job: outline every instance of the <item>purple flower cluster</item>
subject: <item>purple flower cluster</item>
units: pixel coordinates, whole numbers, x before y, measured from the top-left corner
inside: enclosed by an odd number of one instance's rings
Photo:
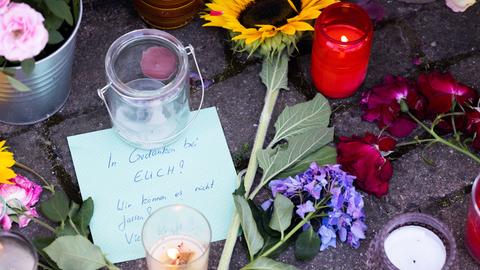
[[[354,248],[358,248],[360,244],[360,239],[364,239],[366,230],[363,198],[356,190],[353,184],[355,177],[345,172],[337,165],[318,166],[316,163],[312,163],[309,169],[304,172],[293,177],[271,181],[269,185],[274,197],[279,193],[291,199],[296,204],[296,213],[300,218],[304,219],[307,214],[313,212],[320,217],[309,221],[318,221],[319,225],[318,233],[321,239],[321,252],[329,247],[336,247],[337,237],[341,242],[346,242]],[[261,206],[265,209],[270,208],[272,201],[268,200]]]

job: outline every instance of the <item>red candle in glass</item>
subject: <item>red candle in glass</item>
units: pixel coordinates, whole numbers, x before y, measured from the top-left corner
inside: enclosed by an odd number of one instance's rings
[[[480,264],[480,207],[480,187],[479,189],[480,175],[475,181],[472,190],[472,195],[467,217],[466,227],[466,231],[465,240],[467,248],[472,257]]]
[[[316,21],[315,28],[315,36],[313,44],[312,54],[311,73],[313,82],[318,91],[328,97],[333,98],[344,98],[353,95],[364,80],[366,75],[369,59],[373,35],[373,24],[367,13],[360,7],[356,4],[344,2],[340,2],[331,5],[324,9]]]

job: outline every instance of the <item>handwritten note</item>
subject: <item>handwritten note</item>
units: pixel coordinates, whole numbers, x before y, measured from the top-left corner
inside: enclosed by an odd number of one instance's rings
[[[114,263],[145,257],[141,239],[142,226],[149,215],[161,206],[178,203],[189,205],[201,211],[211,223],[213,241],[225,239],[233,211],[232,193],[235,186],[236,173],[216,110],[212,108],[202,110],[188,131],[176,142],[171,145],[151,150],[137,149],[125,143],[110,129],[69,137],[68,141],[74,164],[76,173],[83,198],[92,197],[96,206],[90,227],[94,243],[100,246],[110,260]]]

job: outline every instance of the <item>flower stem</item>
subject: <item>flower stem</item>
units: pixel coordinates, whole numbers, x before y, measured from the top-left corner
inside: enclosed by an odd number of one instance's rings
[[[282,239],[269,249],[260,255],[262,257],[266,257],[273,253],[275,250],[281,246],[287,241],[299,230],[308,222],[309,222],[316,212],[317,211],[309,213],[300,223],[299,223]]]
[[[471,158],[475,161],[479,163],[480,163],[480,158],[474,154],[472,153],[467,149],[462,148],[444,139],[437,134],[433,129],[433,127],[429,128],[425,125],[412,114],[409,112],[406,113],[418,124],[430,134],[434,139],[434,140],[451,148]]]
[[[420,139],[422,140],[418,139],[420,140],[416,140],[408,142],[400,143],[395,146],[400,147],[407,146],[411,145],[420,144],[428,142],[433,142],[437,140],[435,139]]]
[[[280,90],[273,90],[267,89],[264,106],[261,115],[257,131],[244,180],[244,184],[246,192],[246,196],[248,196],[252,186],[258,167],[257,152],[262,149],[270,122],[272,113]],[[240,226],[240,218],[235,211],[229,230],[217,270],[228,270]]]
[[[50,267],[41,263],[41,262],[36,263],[39,264],[37,265],[41,267],[45,270],[52,270],[54,269]]]
[[[55,194],[55,190],[53,185],[48,182],[47,180],[34,170],[20,162],[16,162],[15,165],[15,166],[28,172],[32,174],[41,180],[44,184],[45,185],[44,188],[48,190],[53,194]]]

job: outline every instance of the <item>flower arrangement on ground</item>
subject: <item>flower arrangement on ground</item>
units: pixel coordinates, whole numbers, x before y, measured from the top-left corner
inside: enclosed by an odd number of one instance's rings
[[[480,149],[480,100],[475,90],[456,81],[451,74],[433,71],[427,74],[421,74],[416,81],[411,81],[405,78],[399,77],[387,76],[383,83],[365,92],[361,100],[361,106],[364,110],[363,119],[370,122],[376,122],[379,128],[398,138],[408,137],[420,126],[425,133],[414,137],[412,142],[397,143],[394,138],[384,134],[376,135],[368,133],[363,136],[341,137],[337,145],[338,155],[338,162],[343,165],[344,169],[357,177],[357,185],[360,189],[380,197],[388,193],[388,183],[393,174],[393,168],[387,156],[399,147],[420,144],[432,145],[438,143],[468,156],[480,164],[480,158],[472,152],[472,149]]]
[[[236,210],[219,264],[218,269],[223,270],[228,269],[240,225],[242,226],[251,262],[244,269],[255,269],[266,267],[270,269],[296,269],[295,267],[277,262],[269,258],[288,240],[296,237],[296,255],[298,259],[309,260],[320,251],[335,245],[337,238],[357,248],[364,235],[365,228],[363,210],[363,201],[352,185],[353,177],[348,175],[337,166],[322,167],[323,164],[335,164],[336,150],[328,145],[333,139],[333,128],[329,127],[329,121],[331,110],[327,100],[319,94],[313,100],[286,108],[277,119],[275,124],[276,134],[264,149],[263,147],[272,112],[281,89],[287,89],[288,59],[295,49],[298,41],[306,32],[314,30],[310,23],[319,16],[321,9],[336,2],[335,0],[215,0],[207,4],[208,13],[202,16],[207,22],[204,26],[223,27],[229,31],[235,51],[244,52],[264,59],[260,76],[267,89],[264,107],[262,111],[255,140],[247,169],[239,173],[239,188],[234,194]],[[253,203],[253,199],[267,185],[271,188],[273,198],[263,204],[267,211],[262,211]],[[258,185],[253,189],[253,181],[260,166],[262,175]],[[295,204],[297,216],[293,218]]]
[[[21,65],[24,72],[29,73],[34,69],[35,63],[35,58],[41,58],[53,51],[64,39],[70,32],[74,24],[74,14],[74,6],[79,6],[79,0],[66,1],[60,0],[44,0],[38,1],[28,0],[16,2],[8,0],[0,0],[0,81],[8,81],[12,86],[18,90],[29,90],[26,86],[15,78],[14,71],[8,67]]]
[[[90,233],[88,227],[93,214],[93,200],[89,198],[79,205],[69,199],[63,191],[58,190],[43,177],[27,166],[15,160],[13,154],[7,150],[6,141],[0,141],[0,186],[0,199],[2,206],[0,213],[0,224],[4,230],[10,230],[14,221],[21,228],[25,228],[31,220],[52,233],[53,237],[34,239],[34,244],[38,253],[43,259],[39,264],[40,269],[56,270],[65,269],[74,270],[97,269],[105,267],[111,270],[119,270],[107,260],[101,250],[88,239]],[[45,186],[39,185],[25,177],[13,171],[12,166],[30,173],[40,180]],[[43,190],[47,190],[53,195],[45,201],[39,203]],[[42,221],[36,208],[47,218],[49,222]],[[56,224],[55,228],[49,224]]]

